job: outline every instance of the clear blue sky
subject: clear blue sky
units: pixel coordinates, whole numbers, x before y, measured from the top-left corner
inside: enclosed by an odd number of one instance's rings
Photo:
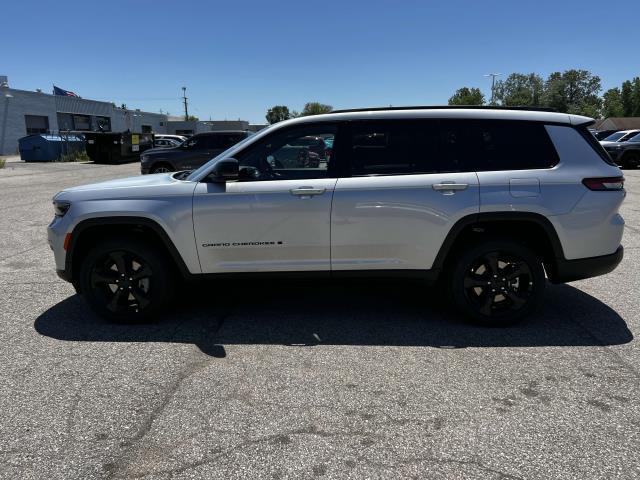
[[[478,86],[488,95],[490,82],[483,74],[491,72],[537,72],[545,76],[550,72],[572,68],[588,69],[600,76],[605,90],[640,74],[640,57],[637,40],[640,29],[640,0],[621,0],[611,3],[600,1],[425,1],[252,1],[128,1],[34,2],[3,0],[3,44],[0,50],[0,74],[8,75],[12,87],[29,90],[39,88],[49,92],[53,83],[87,98],[107,100],[150,111],[167,110],[172,114],[181,114],[180,88],[187,85],[192,113],[203,119],[244,119],[262,124],[267,107],[281,103],[299,111],[307,100],[328,103],[337,108],[416,104],[443,104],[459,86]]]

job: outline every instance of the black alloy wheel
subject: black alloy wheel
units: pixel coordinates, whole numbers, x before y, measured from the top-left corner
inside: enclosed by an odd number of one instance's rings
[[[117,315],[138,313],[150,305],[149,291],[152,285],[152,278],[153,272],[143,259],[136,257],[125,251],[113,251],[108,253],[94,265],[90,276],[91,287],[97,294],[101,296],[107,309]]]
[[[469,250],[462,255],[454,270],[450,287],[457,307],[468,316],[486,325],[504,326],[514,323],[530,313],[538,306],[546,283],[542,261],[529,249],[519,244],[506,241],[489,241]]]
[[[124,322],[137,322],[147,320],[161,313],[170,300],[172,291],[171,284],[171,270],[159,252],[151,246],[132,240],[118,240],[112,239],[100,243],[90,250],[83,262],[80,274],[82,290],[92,308],[103,316],[115,321]]]

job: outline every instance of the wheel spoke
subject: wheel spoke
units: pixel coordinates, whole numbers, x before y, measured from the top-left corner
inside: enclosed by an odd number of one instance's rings
[[[108,257],[113,261],[116,266],[118,273],[127,275],[127,270],[126,263],[123,252],[115,251],[117,252],[112,252]]]
[[[118,274],[112,270],[105,272],[96,271],[92,272],[91,277],[91,283],[95,285],[100,284],[116,284],[116,280],[118,279]]]
[[[121,301],[123,297],[126,297],[121,289],[119,289],[114,292],[112,300],[108,303],[107,308],[113,312],[117,312],[121,309],[122,305]]]
[[[150,301],[143,293],[136,289],[134,289],[130,291],[130,292],[137,302],[140,310],[144,308],[149,305]]]
[[[494,301],[495,297],[493,294],[486,293],[483,297],[479,306],[479,311],[482,315],[489,316],[493,313],[492,312],[491,307]]]
[[[490,273],[493,275],[497,274],[499,269],[498,264],[498,253],[496,252],[491,252],[486,255],[484,259],[485,260],[485,264]]]
[[[135,280],[139,280],[145,278],[150,277],[152,273],[151,269],[146,265],[142,265],[141,268],[133,272],[130,278],[135,281]]]
[[[524,298],[512,291],[507,289],[504,293],[504,294],[512,303],[512,305],[514,309],[518,309],[523,306],[526,302],[526,299]]]
[[[503,276],[509,280],[514,280],[519,277],[526,274],[530,274],[528,267],[522,262],[516,262],[510,264],[506,269]]]
[[[487,288],[487,280],[481,277],[477,276],[467,275],[464,280],[464,289],[475,288],[479,287],[482,288]]]

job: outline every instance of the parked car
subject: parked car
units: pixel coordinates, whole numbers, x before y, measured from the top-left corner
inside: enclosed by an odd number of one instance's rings
[[[616,132],[607,137],[599,143],[604,147],[618,142],[624,142],[626,141],[640,132],[640,129],[634,129],[630,130],[625,130]]]
[[[637,133],[623,142],[617,142],[603,146],[612,159],[623,168],[638,168],[640,165],[640,133]]]
[[[594,136],[595,136],[598,141],[603,140],[607,137],[619,131],[618,129],[606,129],[608,130],[592,131],[592,132]]]
[[[196,169],[222,152],[251,135],[251,132],[243,131],[219,131],[196,134],[177,147],[156,149],[145,152],[141,157],[141,174],[162,173],[180,170],[189,170]]]
[[[416,108],[343,111],[282,121],[242,141],[194,171],[131,178],[66,189],[53,197],[55,216],[47,230],[59,277],[71,282],[97,312],[116,321],[140,321],[162,314],[167,308],[179,280],[254,275],[404,276],[442,284],[454,308],[483,325],[507,325],[525,317],[540,305],[547,281],[561,283],[609,273],[621,262],[624,221],[618,211],[625,197],[623,175],[587,129],[595,121],[581,116],[537,111],[472,108]],[[301,138],[335,136],[334,155],[318,168],[272,164],[269,158],[278,158]],[[195,135],[197,140],[215,137]]]
[[[184,142],[188,137],[187,137],[183,135],[163,134],[155,134],[155,139],[169,139],[174,140],[180,143]]]
[[[156,138],[154,141],[154,148],[175,148],[179,146],[182,142],[177,141],[177,140],[166,138]]]
[[[324,139],[320,137],[314,136],[305,137],[293,140],[291,144],[293,146],[305,147],[311,152],[315,153],[319,159],[325,159],[326,155],[326,151],[327,147]]]

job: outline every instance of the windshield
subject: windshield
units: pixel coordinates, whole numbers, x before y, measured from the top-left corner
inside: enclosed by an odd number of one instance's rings
[[[625,132],[616,132],[604,138],[603,141],[618,141],[621,137],[625,135]]]
[[[212,165],[219,159],[225,157],[230,157],[237,151],[241,149],[244,145],[253,141],[256,137],[261,137],[264,132],[270,130],[270,128],[266,128],[258,134],[252,132],[244,139],[221,153],[197,169],[192,172],[185,180],[194,181],[204,172],[211,168]]]

